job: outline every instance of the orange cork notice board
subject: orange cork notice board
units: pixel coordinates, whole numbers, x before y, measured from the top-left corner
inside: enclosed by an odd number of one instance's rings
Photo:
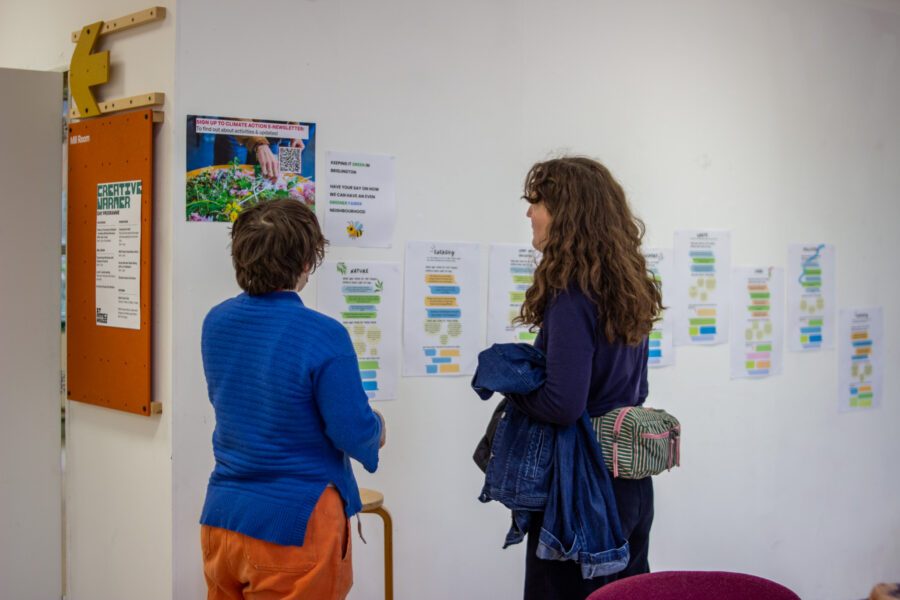
[[[67,310],[67,399],[148,416],[156,412],[152,396],[151,379],[153,156],[153,110],[98,117],[70,124],[68,130]]]

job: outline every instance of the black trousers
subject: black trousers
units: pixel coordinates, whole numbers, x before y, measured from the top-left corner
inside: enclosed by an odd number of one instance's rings
[[[629,543],[630,551],[630,560],[625,570],[609,576],[582,580],[580,566],[573,561],[540,560],[536,555],[539,526],[543,519],[543,514],[537,515],[532,522],[535,526],[527,536],[525,588],[524,600],[583,600],[595,590],[610,582],[634,575],[649,572],[648,552],[649,548],[649,535],[654,514],[652,478],[648,477],[638,480],[613,479],[612,484],[622,527],[623,534]]]

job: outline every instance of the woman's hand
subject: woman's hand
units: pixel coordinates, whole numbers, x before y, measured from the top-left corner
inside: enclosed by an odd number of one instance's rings
[[[277,159],[267,144],[261,143],[256,146],[255,151],[257,160],[261,168],[262,175],[273,180],[277,179],[279,175],[279,164]]]
[[[380,411],[373,409],[374,412],[379,419],[381,423],[381,435],[379,444],[379,448],[384,447],[386,440],[386,427],[384,418]]]

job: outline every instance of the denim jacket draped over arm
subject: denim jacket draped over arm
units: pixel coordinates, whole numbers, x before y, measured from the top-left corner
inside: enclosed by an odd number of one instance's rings
[[[521,542],[532,527],[535,513],[544,512],[539,533],[538,557],[550,560],[573,560],[580,564],[582,576],[588,578],[612,574],[625,569],[629,558],[628,544],[623,536],[609,474],[586,412],[574,424],[565,426],[535,421],[516,406],[516,394],[528,394],[543,385],[545,378],[544,356],[539,350],[527,344],[496,344],[481,353],[472,386],[482,399],[488,399],[495,391],[504,394],[490,447],[484,487],[479,498],[482,502],[497,500],[512,510],[513,520],[503,548]]]

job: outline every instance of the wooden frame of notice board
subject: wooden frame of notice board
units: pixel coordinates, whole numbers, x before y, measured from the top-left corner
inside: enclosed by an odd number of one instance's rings
[[[106,115],[71,123],[68,127],[67,314],[67,399],[148,416],[161,412],[161,405],[152,398],[152,345],[153,135],[153,124],[162,114],[147,110]]]

